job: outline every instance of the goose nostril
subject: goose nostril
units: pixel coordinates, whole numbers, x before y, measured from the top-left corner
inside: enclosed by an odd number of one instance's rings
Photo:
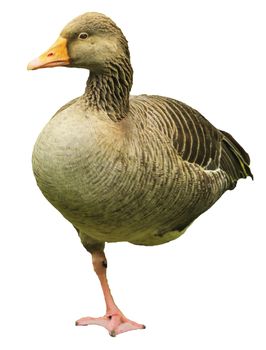
[[[54,55],[54,54],[55,53],[51,52],[46,56],[49,57],[50,57]]]

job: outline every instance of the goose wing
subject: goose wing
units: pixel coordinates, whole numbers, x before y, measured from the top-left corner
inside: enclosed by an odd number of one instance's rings
[[[196,110],[181,102],[173,99],[159,96],[148,96],[144,95],[140,97],[139,101],[145,104],[145,108],[148,114],[153,116],[153,121],[162,132],[166,134],[173,146],[184,161],[197,165],[206,170],[223,170],[227,174],[231,181],[232,188],[234,188],[238,179],[250,176],[253,178],[249,165],[251,160],[245,151],[229,133],[217,129],[205,118]]]

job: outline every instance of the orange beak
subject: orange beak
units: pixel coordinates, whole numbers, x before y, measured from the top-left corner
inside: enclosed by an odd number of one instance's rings
[[[27,69],[30,70],[34,70],[42,68],[61,66],[65,66],[70,64],[70,60],[67,49],[67,39],[64,38],[60,36],[54,44],[50,47],[48,51],[47,51],[37,58],[33,60],[28,64]]]

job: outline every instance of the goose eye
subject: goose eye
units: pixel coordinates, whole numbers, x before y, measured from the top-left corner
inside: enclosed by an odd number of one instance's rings
[[[78,38],[83,40],[88,38],[88,34],[84,32],[80,33],[78,37],[80,37]]]

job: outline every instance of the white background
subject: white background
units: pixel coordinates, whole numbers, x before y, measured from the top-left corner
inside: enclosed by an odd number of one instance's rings
[[[0,254],[1,282],[0,315],[0,349],[106,349],[164,348],[188,350],[252,349],[266,350],[265,330],[266,322],[265,288],[266,246],[264,221],[265,211],[265,98],[266,73],[265,41],[266,27],[264,1],[206,1],[187,0],[179,1],[95,1],[35,1],[23,0],[1,5],[1,65],[1,126],[0,130],[1,170],[1,219]],[[74,327],[74,321],[82,316],[101,316],[105,310],[100,288],[91,266],[90,256],[81,245],[74,229],[44,198],[36,186],[31,169],[31,154],[33,145],[40,130],[58,108],[83,92],[88,72],[84,70],[60,68],[26,72],[27,63],[47,49],[56,39],[63,26],[74,17],[86,11],[103,12],[115,20],[128,37],[135,74],[132,94],[152,93],[173,97],[189,104],[200,111],[218,128],[229,131],[250,154],[255,181],[241,180],[234,192],[228,192],[207,212],[194,223],[184,236],[169,244],[157,247],[139,247],[124,243],[106,245],[106,253],[109,259],[109,281],[118,304],[128,317],[146,324],[147,330],[125,333],[112,340],[104,329],[99,327]]]

